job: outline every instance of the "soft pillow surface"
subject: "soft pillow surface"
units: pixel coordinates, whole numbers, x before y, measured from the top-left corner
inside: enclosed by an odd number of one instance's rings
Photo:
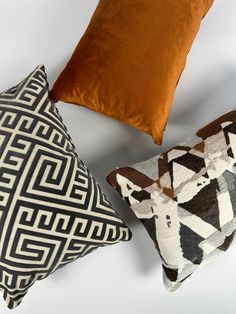
[[[130,239],[131,235],[129,230],[115,212],[87,168],[78,157],[73,145],[56,107],[48,98],[48,85],[44,67],[40,66],[18,85],[0,94],[0,241],[0,289],[9,308],[16,307],[36,280],[43,279],[59,268],[91,252],[98,247],[112,244]]]
[[[214,1],[212,0],[121,0],[101,0],[84,35],[78,44],[70,60],[54,85],[51,96],[54,101],[62,101],[82,105],[128,124],[151,135],[157,144],[161,144],[164,129],[166,125],[176,86],[186,63],[186,59],[202,20]]]
[[[108,181],[121,195],[147,229],[161,257],[164,271],[164,282],[167,288],[172,291],[178,288],[184,280],[190,276],[198,267],[210,261],[212,257],[228,249],[233,242],[235,237],[236,222],[235,218],[236,214],[236,110],[233,110],[199,130],[196,134],[166,152],[141,163],[115,170],[108,175]]]

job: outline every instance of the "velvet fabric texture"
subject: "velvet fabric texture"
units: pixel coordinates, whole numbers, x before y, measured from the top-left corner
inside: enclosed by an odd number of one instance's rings
[[[161,144],[163,133],[173,99],[175,89],[186,62],[186,58],[200,25],[202,19],[212,5],[213,0],[124,0],[120,1],[114,0],[101,0],[84,35],[76,48],[72,57],[54,85],[51,96],[54,101],[62,101],[82,105],[128,124],[151,135],[157,144]]]

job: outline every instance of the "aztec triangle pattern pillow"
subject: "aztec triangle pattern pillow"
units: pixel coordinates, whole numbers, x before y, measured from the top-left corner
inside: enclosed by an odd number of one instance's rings
[[[40,65],[37,69],[18,85],[0,94],[0,241],[0,289],[9,308],[15,308],[36,280],[44,279],[56,270],[89,253],[99,247],[129,240],[132,234],[115,212],[87,168],[78,157],[73,145],[56,107],[49,99],[48,85],[44,67]]]
[[[223,251],[227,250],[234,241],[236,226],[236,110],[233,110],[199,130],[195,135],[166,152],[141,163],[115,170],[108,175],[107,180],[121,195],[147,229],[162,259],[164,280],[165,286],[172,292],[201,265],[205,264],[214,256]]]

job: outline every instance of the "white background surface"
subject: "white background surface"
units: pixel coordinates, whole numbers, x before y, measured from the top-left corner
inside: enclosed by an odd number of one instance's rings
[[[49,278],[34,285],[19,307],[13,311],[18,314],[119,314],[172,314],[176,313],[187,314],[233,314],[236,310],[236,247],[218,257],[214,262],[202,268],[186,281],[176,293],[167,292],[163,286],[160,260],[151,240],[142,226],[127,207],[105,181],[106,173],[117,166],[127,165],[148,158],[165,150],[197,129],[236,105],[236,0],[216,0],[213,8],[203,21],[202,26],[189,56],[187,65],[177,89],[175,100],[164,137],[163,146],[155,146],[149,136],[113,120],[81,107],[59,103],[59,109],[77,147],[80,156],[98,179],[114,206],[133,231],[133,239],[129,242],[101,249],[57,272]],[[43,63],[46,67],[50,84],[54,82],[84,31],[97,4],[98,0],[0,0],[0,91],[11,87],[30,73],[37,65]],[[10,313],[0,297],[0,314]]]

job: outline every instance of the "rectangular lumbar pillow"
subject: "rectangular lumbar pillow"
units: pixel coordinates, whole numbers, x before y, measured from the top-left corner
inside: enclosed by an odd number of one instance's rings
[[[131,233],[114,211],[95,180],[87,168],[78,157],[74,146],[55,105],[49,100],[48,85],[44,67],[40,66],[18,85],[0,94],[0,241],[0,289],[9,308],[16,307],[36,280],[43,279],[58,269],[99,247],[129,240]]]
[[[186,62],[187,55],[199,28],[201,21],[213,3],[213,0],[124,0],[120,1],[114,0],[101,0],[84,35],[78,44],[71,58],[52,89],[51,96],[54,101],[62,101],[82,105],[128,124],[151,135],[156,143],[160,144],[172,102],[175,89]]]
[[[211,258],[219,253],[228,249],[235,237],[236,222],[235,218],[236,214],[236,109],[224,115],[200,130],[193,136],[164,153],[143,162],[128,167],[124,167],[113,171],[107,177],[108,181],[121,195],[144,225],[153,241],[161,257],[163,265],[164,283],[170,291],[177,289],[185,279],[191,275],[199,266],[208,262]]]

